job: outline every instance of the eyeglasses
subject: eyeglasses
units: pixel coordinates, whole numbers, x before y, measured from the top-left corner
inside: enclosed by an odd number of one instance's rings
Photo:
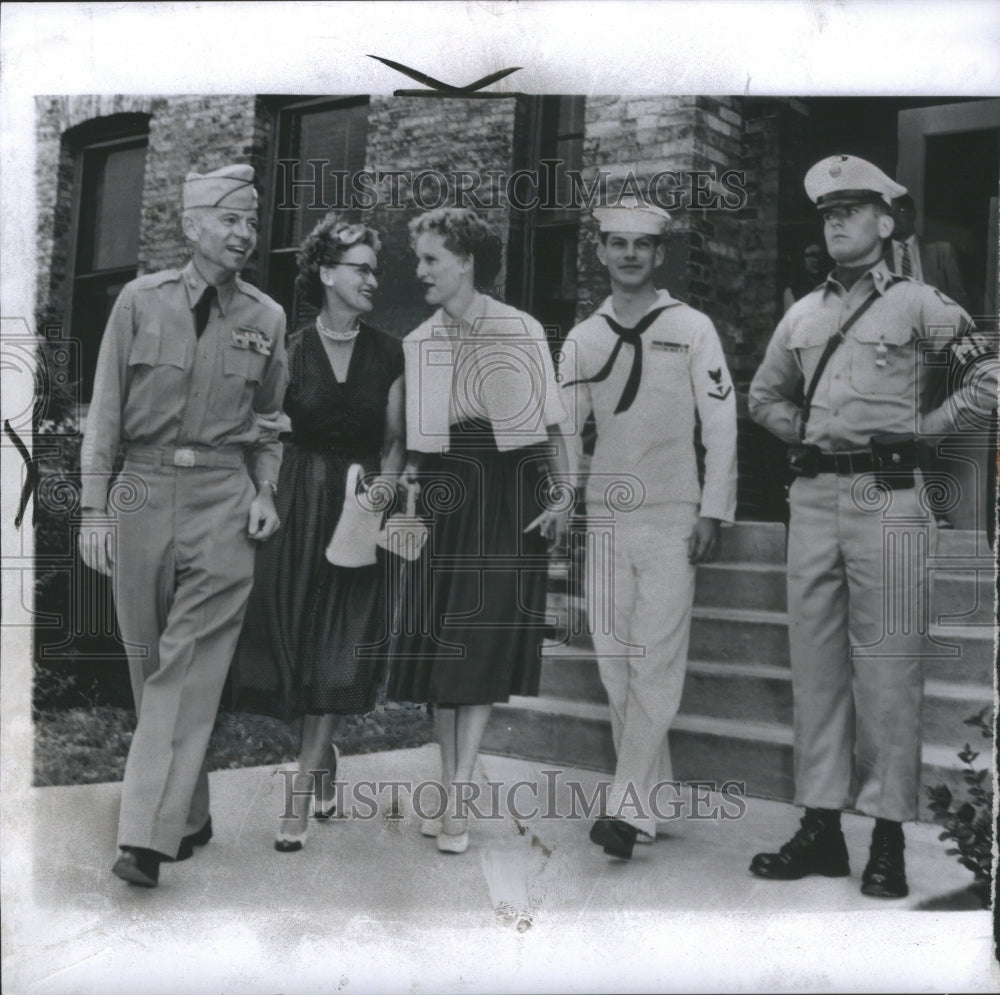
[[[356,269],[363,278],[373,277],[377,279],[382,275],[382,270],[378,268],[374,268],[366,263],[336,262],[332,266],[348,266]]]

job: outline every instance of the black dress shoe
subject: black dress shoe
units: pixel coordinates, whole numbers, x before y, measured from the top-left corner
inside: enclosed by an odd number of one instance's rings
[[[839,819],[834,821],[815,810],[807,809],[798,832],[776,853],[759,853],[753,857],[750,867],[751,872],[760,877],[777,880],[796,880],[811,874],[817,874],[829,877],[840,877],[850,875],[846,845],[839,824]]]
[[[145,848],[133,847],[122,847],[122,853],[116,862],[112,870],[115,875],[129,883],[148,888],[156,887],[158,883],[159,865],[164,858],[159,852]]]
[[[909,891],[905,873],[904,844],[901,826],[897,832],[883,833],[878,826],[873,834],[870,852],[870,856],[862,877],[861,893],[869,896],[889,898],[899,898],[906,897]]]
[[[636,840],[637,832],[635,827],[624,821],[608,817],[601,817],[596,820],[591,829],[589,836],[591,841],[603,847],[605,853],[626,860],[631,859],[633,848]]]
[[[208,820],[202,828],[196,832],[183,837],[180,844],[177,855],[174,860],[179,862],[188,859],[194,855],[194,846],[204,846],[211,840],[213,833],[211,817],[209,816]]]

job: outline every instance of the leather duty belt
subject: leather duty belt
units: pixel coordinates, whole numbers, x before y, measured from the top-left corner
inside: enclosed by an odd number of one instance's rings
[[[876,469],[875,463],[870,452],[861,451],[856,452],[822,453],[818,456],[816,465],[817,473],[835,473],[839,475],[851,475],[872,472]]]

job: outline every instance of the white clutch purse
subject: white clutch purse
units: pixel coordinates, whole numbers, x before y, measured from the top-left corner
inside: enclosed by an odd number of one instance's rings
[[[428,528],[422,519],[416,516],[415,509],[416,488],[411,486],[407,488],[406,510],[404,515],[398,515],[387,519],[385,526],[378,538],[378,545],[386,550],[407,560],[416,560],[420,556],[429,534]]]
[[[325,551],[326,559],[335,566],[356,568],[376,563],[376,548],[379,542],[383,512],[362,505],[358,495],[358,483],[363,468],[358,464],[352,464],[348,470],[344,503],[342,513]]]

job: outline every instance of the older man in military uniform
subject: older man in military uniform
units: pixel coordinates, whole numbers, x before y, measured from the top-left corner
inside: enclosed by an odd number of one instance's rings
[[[279,525],[272,498],[281,458],[280,442],[260,434],[254,413],[280,410],[286,383],[284,312],[272,299],[238,278],[257,242],[257,198],[250,166],[234,165],[205,174],[189,173],[183,187],[183,232],[193,246],[193,257],[184,268],[142,276],[126,285],[113,308],[102,342],[82,453],[81,553],[89,567],[114,575],[118,622],[129,655],[137,721],[124,775],[118,841],[122,852],[112,871],[137,886],[155,887],[161,861],[187,858],[212,835],[205,753],[252,584],[255,542],[267,539]],[[132,487],[137,497],[130,511],[115,495],[117,487]],[[118,485],[112,481],[117,454],[125,458]]]
[[[735,397],[719,339],[710,318],[655,287],[655,272],[664,260],[663,234],[669,216],[658,208],[636,204],[594,210],[600,225],[598,257],[609,274],[613,294],[568,334],[562,366],[577,444],[589,413],[595,416],[597,438],[586,489],[589,539],[588,602],[600,676],[608,696],[617,761],[604,815],[592,826],[591,839],[613,856],[629,859],[635,842],[653,842],[659,820],[671,810],[661,789],[673,781],[667,735],[680,703],[687,660],[696,565],[714,557],[721,523],[733,521],[736,501],[736,438]],[[696,418],[706,452],[704,486],[699,486],[695,444]]]
[[[872,163],[841,154],[819,161],[805,175],[805,190],[822,214],[828,252],[837,265],[823,285],[794,304],[778,326],[750,388],[750,417],[791,445],[793,474],[788,549],[788,600],[794,717],[796,802],[806,808],[799,831],[778,852],[756,854],[749,869],[762,878],[789,880],[812,874],[848,876],[848,854],[840,827],[840,810],[851,807],[876,819],[861,889],[865,895],[900,898],[907,894],[902,823],[917,817],[921,753],[922,654],[926,651],[926,554],[933,551],[936,526],[923,498],[917,451],[918,438],[983,424],[996,399],[996,361],[963,309],[938,290],[890,273],[883,258],[882,240],[892,232],[891,201],[905,191]],[[943,401],[930,381],[949,361],[954,372],[953,392]]]

